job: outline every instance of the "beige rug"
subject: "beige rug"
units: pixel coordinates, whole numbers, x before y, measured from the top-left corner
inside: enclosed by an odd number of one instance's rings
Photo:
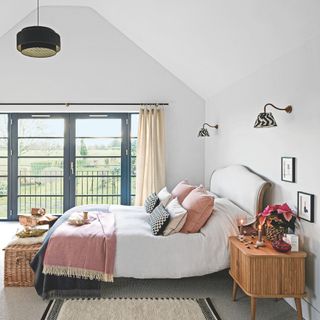
[[[100,320],[172,320],[180,319],[187,320],[221,320],[210,299],[144,299],[121,299],[113,298],[111,299],[90,299],[68,300],[55,300],[51,302],[42,318],[44,320],[85,320],[89,319]]]

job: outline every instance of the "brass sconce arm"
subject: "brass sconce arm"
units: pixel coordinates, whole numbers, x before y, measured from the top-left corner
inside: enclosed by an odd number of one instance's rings
[[[204,123],[203,126],[204,129],[205,125],[206,125],[212,128],[218,129],[218,124],[217,124],[213,126],[207,123]]]
[[[290,105],[286,106],[288,107],[282,108],[277,107],[271,103],[267,103],[264,107],[264,113],[266,113],[266,110],[267,106],[271,106],[276,109],[278,110],[285,111],[288,113],[291,113],[292,111],[292,106]]]

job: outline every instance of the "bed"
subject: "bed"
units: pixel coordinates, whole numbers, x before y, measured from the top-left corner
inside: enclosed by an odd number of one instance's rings
[[[215,198],[214,212],[200,232],[192,234],[179,233],[168,236],[154,236],[148,222],[148,216],[143,207],[115,205],[83,206],[70,209],[59,219],[49,233],[52,232],[75,211],[84,210],[88,211],[95,210],[114,214],[116,227],[116,250],[114,272],[114,278],[127,277],[142,279],[151,278],[178,278],[200,276],[222,270],[229,267],[228,236],[237,235],[240,218],[249,223],[253,221],[257,211],[262,209],[263,199],[267,190],[272,184],[242,165],[233,165],[213,171],[210,181],[210,190]],[[50,298],[70,296],[99,296],[101,285],[100,281],[79,279],[59,276],[47,275],[42,274],[43,258],[50,235],[48,234],[47,238],[31,265],[36,273],[36,279],[35,286],[38,294],[45,298]]]

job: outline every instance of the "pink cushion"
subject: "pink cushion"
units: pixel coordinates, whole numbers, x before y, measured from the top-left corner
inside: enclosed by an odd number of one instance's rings
[[[187,233],[195,233],[199,231],[205,224],[211,215],[213,211],[214,202],[214,198],[210,195],[207,194],[205,188],[200,186],[190,192],[188,196],[183,200],[182,206],[188,211],[187,216],[186,222],[180,232]]]
[[[179,203],[182,203],[189,193],[197,187],[191,185],[190,186],[186,180],[182,180],[184,181],[179,182],[172,191],[171,194],[172,194],[172,198],[178,198]]]

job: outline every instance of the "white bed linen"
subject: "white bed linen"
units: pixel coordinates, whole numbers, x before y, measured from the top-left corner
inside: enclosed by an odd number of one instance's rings
[[[239,218],[246,218],[247,214],[239,208],[226,199],[221,198],[215,200],[215,207],[214,212],[206,224],[199,233],[189,234],[179,233],[167,236],[153,236],[148,220],[149,214],[146,213],[143,207],[111,205],[109,210],[115,214],[117,240],[115,266],[114,277],[121,277],[146,278],[177,278],[199,276],[223,270],[229,266],[228,237],[232,235],[237,235],[238,230],[237,225]]]

